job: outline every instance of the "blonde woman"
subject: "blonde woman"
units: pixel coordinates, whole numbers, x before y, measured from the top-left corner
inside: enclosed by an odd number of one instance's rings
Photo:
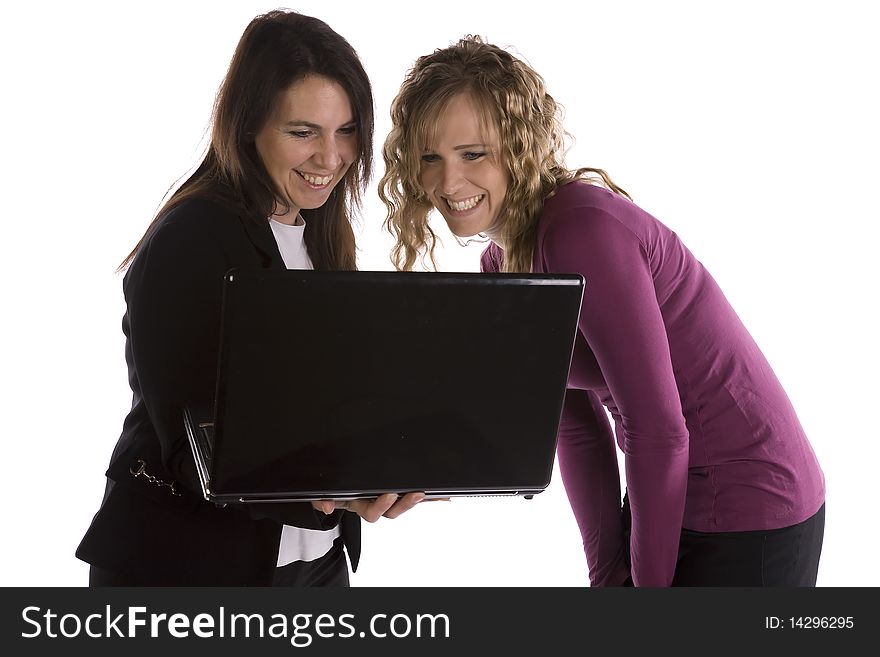
[[[379,188],[388,212],[386,225],[397,238],[392,257],[399,269],[410,270],[420,258],[433,259],[435,236],[427,222],[432,209],[438,210],[455,236],[485,235],[491,240],[480,261],[485,272],[581,273],[587,282],[559,435],[558,456],[563,481],[582,535],[592,584],[652,586],[815,586],[824,530],[824,476],[792,405],[765,358],[707,270],[669,228],[634,203],[601,169],[568,170],[563,161],[563,136],[559,108],[536,71],[506,51],[472,36],[420,58],[408,73],[392,106],[392,129],[384,145],[385,174]],[[614,437],[625,458],[626,494],[622,497]],[[604,409],[615,419],[613,434]]]

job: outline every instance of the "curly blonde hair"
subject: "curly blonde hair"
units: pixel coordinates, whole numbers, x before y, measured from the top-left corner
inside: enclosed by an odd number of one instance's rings
[[[499,140],[500,163],[508,169],[509,184],[497,218],[498,233],[504,250],[504,272],[531,272],[539,217],[545,201],[562,185],[577,179],[583,179],[630,198],[602,169],[584,168],[571,171],[564,164],[566,134],[561,123],[562,107],[547,93],[542,77],[526,64],[506,51],[475,36],[468,35],[449,47],[418,58],[408,73],[391,107],[392,128],[382,148],[386,171],[379,184],[379,195],[388,210],[384,226],[397,239],[390,258],[398,270],[408,271],[428,257],[436,270],[434,251],[438,238],[428,224],[428,216],[433,207],[419,183],[422,151],[432,141],[440,118],[451,99],[466,92],[479,110],[482,127],[495,126]]]

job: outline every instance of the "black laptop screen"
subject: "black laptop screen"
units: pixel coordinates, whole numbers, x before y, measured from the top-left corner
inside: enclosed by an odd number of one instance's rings
[[[544,488],[550,480],[557,431],[584,283],[580,276],[241,270],[227,274],[224,300],[222,342],[216,404],[213,485],[215,494],[280,496],[422,491],[471,492]]]

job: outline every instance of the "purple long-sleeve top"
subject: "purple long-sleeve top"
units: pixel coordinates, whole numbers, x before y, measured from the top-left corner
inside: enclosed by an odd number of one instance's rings
[[[582,535],[592,585],[620,585],[630,573],[637,586],[669,586],[673,580],[681,528],[704,532],[767,530],[792,525],[811,517],[824,502],[824,476],[790,401],[765,358],[709,273],[669,228],[625,198],[581,181],[563,186],[546,201],[539,225],[532,270],[544,273],[581,273],[586,284],[560,428],[557,454],[564,485]],[[631,509],[630,569],[625,566],[620,484],[615,437],[624,456],[627,493]],[[482,255],[483,271],[500,271],[504,252],[493,242]],[[613,435],[604,409],[615,419]]]

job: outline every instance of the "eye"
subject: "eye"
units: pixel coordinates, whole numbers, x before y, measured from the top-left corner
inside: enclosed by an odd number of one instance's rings
[[[488,153],[484,152],[467,151],[462,154],[463,159],[470,161],[474,161],[479,159],[483,157]]]
[[[347,136],[355,134],[356,130],[356,125],[350,125],[340,128],[338,131],[339,134]]]
[[[287,133],[296,138],[304,139],[313,136],[314,132],[311,130],[292,130]]]
[[[439,161],[440,159],[439,155],[432,153],[427,153],[422,155],[421,160],[425,163],[433,163]]]

